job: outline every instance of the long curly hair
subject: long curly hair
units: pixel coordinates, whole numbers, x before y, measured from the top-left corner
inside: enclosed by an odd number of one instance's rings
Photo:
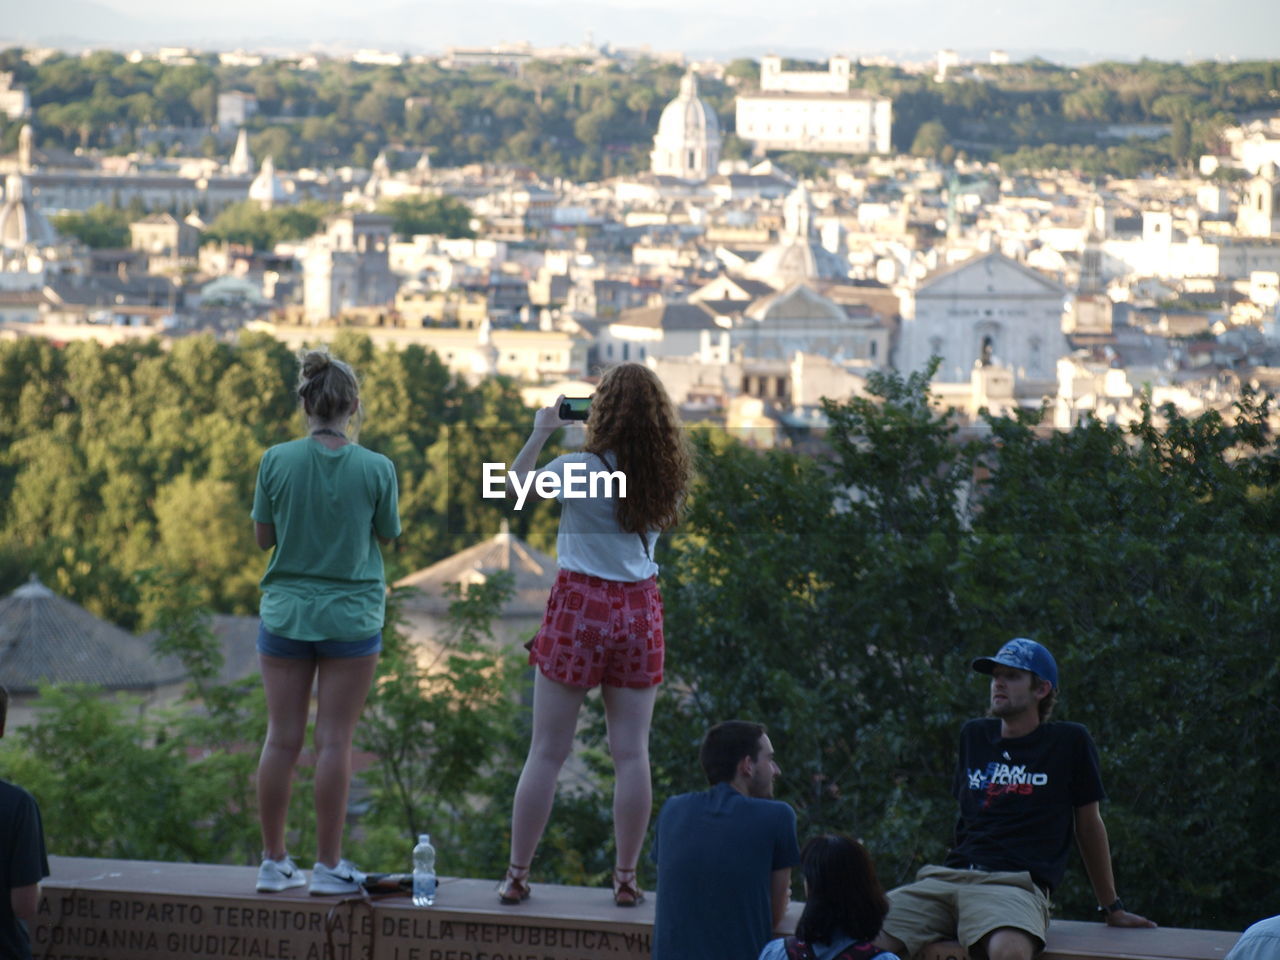
[[[616,517],[621,528],[632,533],[669,529],[678,523],[681,504],[692,475],[692,457],[674,406],[659,379],[648,367],[638,363],[623,363],[606,370],[593,396],[586,425],[587,437],[584,449],[601,457],[626,476],[626,497],[616,500]]]

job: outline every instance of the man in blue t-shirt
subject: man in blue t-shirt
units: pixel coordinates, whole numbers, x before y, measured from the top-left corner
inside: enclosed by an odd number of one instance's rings
[[[0,957],[16,960],[30,960],[32,953],[26,924],[34,919],[39,901],[39,881],[49,874],[39,809],[29,793],[15,785],[0,780]],[[0,685],[0,737],[3,737],[7,714],[8,692]]]
[[[1107,833],[1099,812],[1099,803],[1104,797],[1097,751],[1087,729],[1078,723],[1048,722],[1058,691],[1058,668],[1050,652],[1036,641],[1018,637],[1005,644],[995,656],[975,659],[972,669],[991,676],[989,717],[967,721],[961,732],[960,755],[951,789],[960,806],[953,844],[944,864],[922,867],[914,883],[889,891],[890,908],[876,945],[907,959],[931,941],[958,939],[970,955],[999,960],[1028,960],[1045,947],[1052,890],[1061,883],[1073,840],[1079,849],[1107,925],[1150,928],[1156,924],[1126,909],[1116,892]]]
[[[799,862],[795,811],[786,803],[772,799],[773,781],[780,773],[765,726],[755,723],[731,721],[715,725],[705,736],[698,758],[712,787],[705,791],[668,798],[658,817],[650,855],[658,868],[652,960],[741,960],[756,957],[784,917],[789,897],[791,869]]]

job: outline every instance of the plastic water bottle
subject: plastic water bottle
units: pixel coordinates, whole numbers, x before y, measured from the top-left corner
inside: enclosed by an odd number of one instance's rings
[[[413,903],[417,906],[432,906],[435,901],[437,882],[435,868],[436,852],[430,841],[429,834],[421,834],[413,851]]]

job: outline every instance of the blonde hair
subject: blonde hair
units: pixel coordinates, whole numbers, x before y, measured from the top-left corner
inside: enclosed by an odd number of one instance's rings
[[[300,373],[296,392],[306,414],[324,423],[329,423],[344,419],[351,414],[359,398],[359,384],[354,370],[346,363],[332,356],[324,347],[305,351],[299,355]]]
[[[616,500],[616,517],[623,530],[634,533],[669,529],[678,523],[680,506],[692,475],[692,461],[687,441],[674,407],[660,380],[648,367],[638,363],[623,363],[606,370],[592,399],[587,424],[587,440],[583,449],[602,457],[608,453],[617,459],[610,467],[622,471],[627,477],[627,497]]]

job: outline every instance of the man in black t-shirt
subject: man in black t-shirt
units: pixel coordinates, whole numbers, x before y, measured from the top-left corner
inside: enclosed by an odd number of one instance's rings
[[[39,899],[39,882],[49,874],[39,809],[31,795],[21,788],[0,780],[0,957],[18,960],[31,960],[32,954],[26,925],[35,915]],[[3,737],[8,703],[8,692],[0,686],[0,737]]]
[[[1152,927],[1156,924],[1126,910],[1116,891],[1106,830],[1098,809],[1104,797],[1097,751],[1087,730],[1080,724],[1048,721],[1058,690],[1058,666],[1047,649],[1035,641],[1019,638],[1007,642],[995,656],[975,659],[972,669],[990,675],[990,717],[968,721],[961,731],[960,754],[951,790],[960,804],[953,845],[943,866],[929,865],[919,871],[916,882],[889,892],[890,910],[876,944],[907,959],[934,940],[958,939],[972,956],[986,956],[993,960],[1028,960],[1045,946],[1051,891],[1062,882],[1072,839],[1076,841],[1106,923],[1113,926]]]

